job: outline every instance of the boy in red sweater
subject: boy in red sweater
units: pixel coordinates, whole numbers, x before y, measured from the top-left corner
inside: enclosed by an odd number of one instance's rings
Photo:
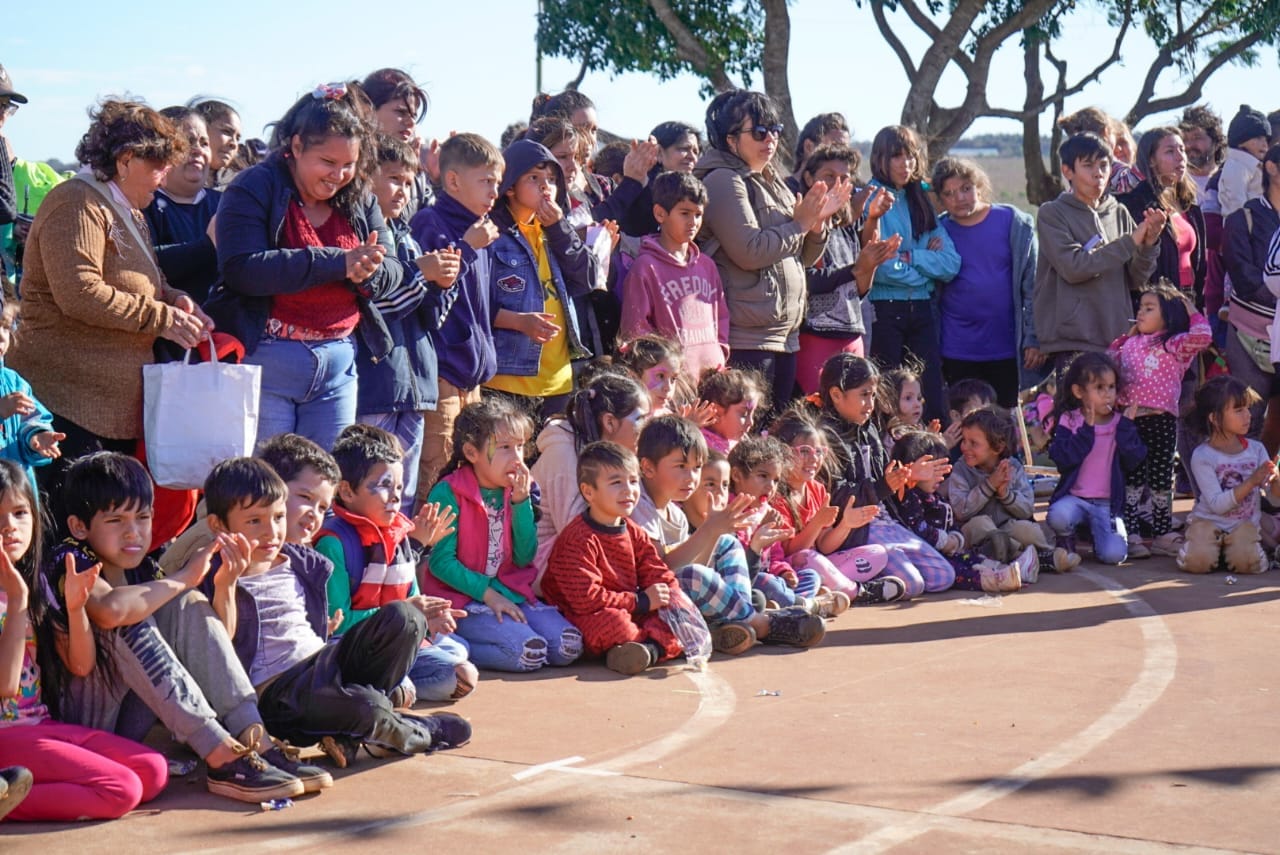
[[[560,607],[565,617],[581,631],[586,651],[592,655],[605,654],[607,668],[631,676],[683,652],[680,643],[658,611],[670,601],[671,591],[679,588],[675,577],[644,530],[628,518],[640,497],[638,462],[632,452],[612,442],[594,442],[585,447],[579,456],[577,471],[579,489],[588,506],[588,511],[570,523],[557,537],[542,584],[544,599]]]

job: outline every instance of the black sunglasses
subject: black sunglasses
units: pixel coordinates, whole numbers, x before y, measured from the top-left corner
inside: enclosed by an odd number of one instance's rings
[[[743,128],[738,134],[750,134],[755,141],[762,142],[770,135],[780,139],[784,127],[780,124],[765,126],[755,126],[751,128]]]

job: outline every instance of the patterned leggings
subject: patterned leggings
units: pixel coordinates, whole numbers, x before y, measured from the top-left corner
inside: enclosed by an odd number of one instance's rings
[[[926,592],[944,591],[951,587],[955,580],[955,571],[948,559],[900,524],[885,516],[883,512],[870,523],[869,542],[883,547],[888,555],[885,570],[880,575],[897,577],[905,583],[907,589],[906,596],[912,598]],[[848,576],[848,571],[842,565],[842,556],[846,553],[834,553],[827,557]]]
[[[728,621],[740,621],[748,619],[754,612],[751,599],[751,586],[745,551],[740,541],[732,535],[721,535],[712,554],[712,566],[690,564],[677,570],[675,574],[681,588],[697,606],[708,624],[712,626]]]
[[[1130,534],[1157,537],[1170,531],[1174,476],[1174,456],[1177,440],[1177,418],[1171,414],[1160,413],[1136,417],[1135,422],[1139,436],[1147,448],[1147,455],[1143,462],[1126,476],[1123,516],[1126,529]]]

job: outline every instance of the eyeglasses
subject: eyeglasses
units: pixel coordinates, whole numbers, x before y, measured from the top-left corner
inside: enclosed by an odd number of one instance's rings
[[[755,141],[762,142],[771,135],[777,138],[781,137],[784,127],[780,124],[766,126],[756,126],[749,128],[744,128],[739,131],[739,134],[750,134]]]
[[[6,117],[11,117],[18,111],[20,104],[6,100],[0,108]]]
[[[826,449],[818,446],[804,445],[795,445],[790,447],[798,456],[819,461],[825,457],[826,453]]]

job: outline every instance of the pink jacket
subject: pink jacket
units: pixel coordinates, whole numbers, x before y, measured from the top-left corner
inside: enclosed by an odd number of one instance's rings
[[[682,263],[663,248],[656,236],[645,236],[642,241],[640,252],[627,274],[623,287],[623,306],[621,320],[621,333],[626,339],[647,333],[656,333],[679,342],[684,352],[686,372],[695,383],[705,369],[722,367],[726,360],[729,329],[729,314],[718,271],[714,262],[691,243],[686,261]]]
[[[1135,403],[1141,407],[1178,416],[1182,379],[1194,357],[1212,343],[1212,333],[1208,321],[1199,312],[1192,314],[1189,332],[1170,337],[1163,345],[1155,335],[1121,335],[1108,347],[1108,353],[1119,362],[1121,373],[1121,387],[1116,400],[1121,409]]]

